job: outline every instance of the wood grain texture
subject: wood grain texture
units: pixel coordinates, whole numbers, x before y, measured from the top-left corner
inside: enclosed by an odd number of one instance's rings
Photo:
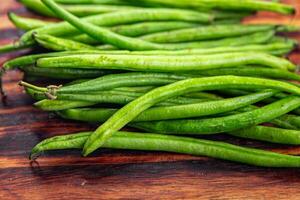
[[[245,199],[300,199],[300,169],[274,169],[254,167],[202,157],[198,157],[175,154],[155,152],[121,151],[104,149],[95,153],[92,157],[82,158],[79,151],[63,151],[46,153],[36,162],[30,162],[27,158],[32,147],[42,139],[57,135],[85,130],[92,130],[93,126],[60,119],[54,115],[40,111],[32,107],[33,102],[16,83],[22,78],[22,74],[16,70],[6,74],[4,78],[4,87],[8,94],[8,100],[6,104],[0,104],[0,199],[84,199],[222,199],[226,200]],[[0,4],[0,44],[4,44],[15,40],[21,33],[13,28],[6,16],[7,11],[12,11],[26,15],[34,15],[12,0],[2,0]],[[267,149],[287,154],[300,155],[300,146],[295,147],[262,143],[251,140],[240,139],[223,135],[208,137],[217,140],[224,140],[236,144]],[[262,12],[255,17],[251,17],[245,20],[246,23],[279,23],[300,25],[300,17],[298,13],[296,17],[281,16],[272,13]],[[0,56],[0,64],[10,58],[26,53],[26,51]],[[300,53],[296,51],[289,56],[296,63],[300,64]],[[288,0],[284,2],[295,5],[300,11],[300,0]],[[294,38],[300,40],[300,34],[289,34]]]

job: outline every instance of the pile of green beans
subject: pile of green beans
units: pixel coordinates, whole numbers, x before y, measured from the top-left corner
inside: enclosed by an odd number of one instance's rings
[[[197,0],[193,1],[177,0],[75,0],[19,0],[22,4],[31,10],[42,15],[58,18],[63,21],[54,22],[20,16],[13,13],[8,13],[9,18],[15,26],[25,32],[17,42],[0,47],[0,53],[27,48],[44,48],[47,53],[31,54],[12,59],[4,63],[1,74],[9,70],[19,69],[24,72],[26,79],[19,83],[35,101],[34,106],[42,110],[52,112],[64,119],[79,121],[85,123],[102,124],[96,130],[48,138],[36,145],[32,150],[30,159],[36,159],[43,151],[69,149],[81,149],[83,157],[89,155],[99,148],[123,149],[171,152],[210,157],[264,167],[300,167],[300,158],[252,148],[241,147],[227,143],[198,138],[204,135],[223,134],[242,138],[289,145],[300,145],[300,88],[298,83],[300,76],[296,73],[298,66],[284,57],[298,47],[298,42],[276,33],[300,31],[298,26],[261,24],[246,25],[241,22],[243,18],[261,10],[293,15],[296,10],[291,6],[275,2],[259,0],[244,0],[242,5],[239,0]],[[57,85],[39,84],[39,79],[49,80]],[[125,126],[136,132],[119,131]],[[0,92],[5,96],[4,92],[0,86]]]

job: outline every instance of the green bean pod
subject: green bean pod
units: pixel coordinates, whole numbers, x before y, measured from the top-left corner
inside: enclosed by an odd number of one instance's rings
[[[270,142],[275,143],[284,144],[295,145],[299,145],[300,143],[300,134],[299,130],[290,130],[277,128],[273,127],[259,126],[255,126],[253,127],[249,127],[241,130],[230,132],[227,134],[232,135],[238,137],[257,140]]]
[[[257,33],[257,32],[274,30],[276,26],[272,25],[252,25],[232,24],[227,25],[214,25],[199,27],[176,30],[151,34],[140,37],[144,40],[157,43],[168,43],[187,42],[201,40],[207,40],[224,38],[229,37],[241,36],[247,34]]]
[[[286,155],[250,148],[242,147],[222,142],[211,141],[207,140],[165,135],[123,132],[114,132],[111,138],[106,141],[103,146],[107,148],[120,149],[142,150],[157,151],[163,151],[179,153],[201,156],[205,156],[253,165],[257,166],[272,167],[300,167],[300,159],[295,156]],[[52,150],[73,149],[82,149],[88,137],[93,133],[91,132],[85,132],[83,133],[66,135],[53,137],[45,140],[36,145],[31,151],[30,158],[34,159],[44,151]]]
[[[134,23],[148,21],[179,21],[196,22],[200,23],[208,19],[210,20],[211,16],[197,12],[184,10],[172,9],[160,9],[153,8],[149,9],[141,9],[110,13],[97,15],[83,18],[84,21],[94,24],[98,26],[113,26],[117,25]],[[57,36],[73,36],[81,32],[67,22],[62,22],[58,23],[49,25],[30,31],[22,36],[20,40],[23,44],[32,44],[33,41],[31,36],[33,32],[37,33],[46,34]]]
[[[152,122],[139,122],[131,126],[138,128],[148,131],[153,131],[157,133],[174,134],[172,133],[191,134],[212,134],[228,132],[248,127],[257,125],[262,123],[267,122],[291,111],[296,108],[300,107],[300,98],[296,96],[291,96],[286,98],[265,106],[254,110],[242,113],[222,117],[202,119],[188,120],[175,120]]]
[[[300,77],[298,74],[287,71],[286,70],[274,69],[260,67],[248,66],[244,66],[246,67],[236,68],[230,68],[216,69],[201,71],[198,73],[201,75],[211,76],[226,75],[250,76],[259,77],[265,77],[279,79],[283,79],[300,81]]]
[[[38,28],[45,26],[51,23],[52,22],[48,22],[36,19],[31,18],[27,18],[16,15],[15,13],[10,12],[9,11],[8,16],[10,20],[17,28],[27,31]]]
[[[288,91],[298,95],[300,95],[300,88],[289,83],[266,79],[245,77],[229,76],[217,76],[219,77],[199,78],[195,78],[179,81],[172,84],[160,87],[151,91],[131,102],[119,110],[93,133],[87,141],[83,150],[83,155],[86,156],[98,148],[110,137],[112,133],[120,129],[130,122],[141,113],[157,103],[170,98],[197,91],[210,90],[235,87],[236,88],[268,88]],[[296,106],[291,103],[300,103],[299,99],[296,97],[292,97],[290,104]],[[288,103],[290,102],[285,102],[291,99],[288,97],[284,103]],[[286,112],[289,109],[285,109]]]
[[[284,14],[294,14],[296,9],[292,6],[284,4],[274,2],[255,0],[244,0],[242,4],[239,0],[201,0],[187,1],[181,0],[177,1],[169,0],[142,0],[142,2],[151,3],[157,3],[161,5],[164,5],[185,8],[189,8],[193,7],[205,9],[215,9],[241,11],[241,10],[250,11],[269,11],[276,12]]]
[[[240,97],[228,99],[213,101],[206,102],[195,104],[182,105],[166,107],[161,107],[151,108],[142,113],[136,117],[133,121],[155,121],[159,120],[180,119],[197,117],[213,115],[227,112],[258,102],[263,99],[272,96],[276,91],[267,90],[260,92]],[[101,108],[99,109],[73,109],[61,111],[60,110],[59,115],[65,118],[81,121],[94,122],[104,122],[110,117],[118,110],[114,109],[105,109]]]
[[[163,55],[149,55],[145,56],[141,55],[110,55],[106,54],[92,55],[80,55],[66,56],[43,58],[38,59],[36,63],[37,67],[55,67],[74,68],[107,69],[129,70],[134,71],[141,71],[172,72],[178,72],[195,71],[239,66],[246,65],[260,65],[273,68],[288,70],[295,70],[295,65],[285,59],[276,57],[265,53],[257,52],[258,53],[250,52],[244,52],[240,53],[229,53],[206,55],[181,55],[177,56]]]
[[[106,75],[110,74],[115,73],[114,71],[106,70],[88,70],[64,68],[55,69],[53,68],[39,68],[32,66],[24,66],[18,68],[20,69],[26,73],[26,75],[41,77],[45,77],[55,79],[70,80],[88,78],[95,78]]]

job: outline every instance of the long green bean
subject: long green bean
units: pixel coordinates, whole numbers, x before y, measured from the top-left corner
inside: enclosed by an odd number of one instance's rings
[[[17,28],[27,31],[38,28],[42,27],[51,23],[52,22],[48,22],[36,19],[30,18],[21,17],[15,14],[15,13],[10,12],[9,11],[8,16],[10,20]]]
[[[228,132],[239,129],[257,125],[269,121],[289,112],[294,109],[300,107],[300,98],[296,96],[291,96],[260,108],[250,111],[233,115],[222,117],[204,119],[186,120],[175,120],[152,122],[138,122],[132,125],[137,128],[148,131],[154,131],[158,133],[166,133],[170,134],[172,133],[193,134],[197,133],[206,134],[212,134]]]
[[[295,70],[295,65],[288,61],[282,58],[280,58],[263,53],[245,52],[240,53],[228,53],[208,55],[187,55],[175,56],[165,55],[167,56],[149,55],[145,56],[141,55],[107,55],[109,54],[67,56],[43,58],[37,60],[37,67],[55,67],[78,68],[105,69],[133,70],[138,71],[147,71],[170,72],[195,71],[213,69],[246,65],[260,65],[273,68]]]
[[[252,25],[232,24],[227,25],[214,25],[199,27],[182,29],[146,35],[141,37],[144,40],[157,43],[168,43],[185,42],[201,40],[206,40],[223,38],[230,37],[239,36],[247,34],[255,33],[263,31],[268,31],[276,29],[274,25]]]
[[[105,43],[110,44],[122,49],[135,50],[146,50],[165,49],[165,46],[145,41],[140,39],[123,36],[113,32],[106,28],[96,26],[86,21],[83,21],[78,18],[70,13],[59,6],[52,0],[42,0],[42,2],[60,17],[67,21],[81,31],[85,33],[95,39]],[[209,21],[209,18],[207,18],[202,21]]]
[[[245,77],[229,76],[218,76],[220,77],[199,78],[195,78],[179,81],[169,85],[160,87],[149,92],[133,101],[122,108],[117,112],[95,131],[90,137],[86,143],[83,151],[83,155],[86,156],[98,148],[102,146],[105,141],[110,137],[112,133],[118,130],[134,119],[138,115],[152,106],[164,100],[187,93],[198,91],[218,89],[235,87],[236,88],[269,88],[288,91],[296,94],[300,96],[300,88],[291,84],[283,82],[265,79]],[[295,98],[291,104],[295,101],[299,104],[300,102],[295,96],[290,98]],[[291,99],[287,98],[286,101]],[[287,103],[288,106],[288,102],[283,102]]]
[[[107,148],[124,149],[140,150],[163,151],[181,153],[201,156],[205,156],[238,162],[252,165],[268,167],[300,167],[300,159],[295,156],[285,155],[261,150],[236,146],[228,143],[182,137],[154,134],[148,134],[124,132],[114,132],[111,138],[106,141],[103,146]],[[45,140],[35,146],[32,150],[30,156],[31,159],[35,159],[40,154],[45,151],[51,150],[68,149],[81,149],[84,145],[88,138],[93,132],[86,132],[82,133],[53,137]]]

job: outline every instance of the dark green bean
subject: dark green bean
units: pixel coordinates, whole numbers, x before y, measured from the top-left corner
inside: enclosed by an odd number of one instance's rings
[[[238,114],[221,117],[204,119],[186,120],[175,120],[152,122],[139,122],[131,126],[138,128],[148,131],[154,131],[158,133],[165,133],[172,134],[170,133],[193,134],[197,133],[206,134],[212,134],[228,132],[239,129],[257,125],[262,123],[267,122],[291,111],[296,108],[300,107],[300,97],[295,96],[291,96],[260,108],[250,111]]]
[[[229,76],[218,76],[220,77],[199,78],[195,78],[179,81],[169,85],[160,87],[151,91],[131,102],[119,110],[93,133],[86,143],[83,151],[83,155],[86,156],[98,148],[110,137],[112,133],[118,130],[131,121],[141,113],[156,104],[164,100],[187,93],[198,91],[219,89],[236,87],[234,88],[269,88],[288,91],[300,95],[300,88],[289,83],[266,79],[245,77]],[[284,103],[287,103],[280,108],[286,108],[285,111],[288,111],[288,102],[289,100],[292,108],[293,104],[300,104],[299,98],[293,96],[284,100]],[[283,103],[281,101],[275,105]],[[298,107],[296,105],[292,110]]]
[[[104,70],[85,70],[79,69],[61,68],[57,69],[51,68],[39,68],[32,66],[25,66],[19,68],[26,73],[26,75],[41,77],[44,77],[56,79],[71,79],[69,80],[88,78],[94,78],[109,74],[114,73],[114,71]]]
[[[300,159],[295,156],[285,155],[251,148],[241,147],[227,143],[198,139],[165,135],[122,132],[114,132],[111,138],[106,141],[103,146],[107,148],[140,150],[163,151],[188,154],[200,156],[205,156],[238,162],[252,165],[268,167],[300,167]],[[82,149],[88,138],[93,132],[86,132],[82,133],[53,137],[45,140],[35,146],[31,152],[30,158],[34,159],[44,151],[64,149]]]
[[[285,59],[259,52],[256,53],[252,52],[244,52],[240,53],[229,53],[206,55],[180,55],[176,56],[164,55],[149,55],[145,56],[141,55],[110,55],[106,54],[92,55],[81,55],[67,56],[43,58],[37,60],[37,67],[54,67],[77,68],[104,69],[114,69],[123,70],[144,71],[171,72],[194,71],[240,66],[243,65],[260,65],[273,68],[295,70],[295,65]]]

